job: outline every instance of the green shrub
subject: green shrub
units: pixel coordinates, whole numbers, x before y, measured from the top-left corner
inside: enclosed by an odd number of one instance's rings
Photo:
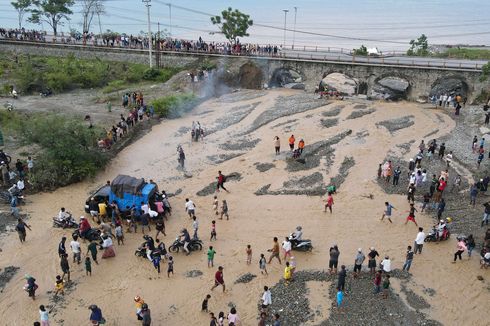
[[[197,102],[197,98],[192,94],[180,94],[178,95],[171,95],[155,99],[150,102],[150,105],[152,105],[155,111],[155,113],[161,117],[172,118],[180,116],[182,112],[186,111],[193,107]]]
[[[115,81],[110,81],[107,86],[105,86],[102,90],[103,93],[108,94],[106,93],[111,93],[116,91],[121,90],[127,87],[127,85],[125,81],[123,80],[113,80]]]

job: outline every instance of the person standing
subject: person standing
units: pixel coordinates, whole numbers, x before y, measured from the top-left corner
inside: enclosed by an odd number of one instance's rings
[[[470,206],[471,204],[474,208],[476,204],[476,198],[478,194],[478,189],[475,183],[473,183],[470,188]]]
[[[214,255],[215,257],[216,252],[213,247],[214,246],[210,246],[207,252],[208,268],[210,267],[214,267]]]
[[[397,167],[393,172],[393,186],[397,186],[399,182],[399,178],[401,174],[401,171],[399,166],[397,166]]]
[[[282,244],[282,246],[284,253],[284,259],[286,262],[286,259],[288,256],[291,257],[291,252],[292,246],[290,241],[288,237],[285,237],[285,239]]]
[[[275,155],[279,155],[280,153],[280,140],[278,136],[277,135],[274,139]]]
[[[414,252],[412,251],[412,247],[408,245],[406,255],[406,259],[402,269],[403,270],[408,272],[410,269],[412,261],[414,256]]]
[[[96,264],[98,264],[97,255],[97,244],[95,241],[91,241],[88,246],[86,256],[90,252],[92,259]]]
[[[223,219],[223,216],[226,216],[228,221],[229,219],[229,217],[227,201],[226,200],[222,200],[221,211],[220,215],[220,219]]]
[[[379,257],[379,253],[378,253],[373,246],[372,248],[371,246],[370,251],[368,254],[368,267],[370,270],[373,275],[374,273],[377,265],[376,262],[376,257]]]
[[[266,259],[264,254],[262,254],[260,255],[259,264],[259,268],[262,274],[268,275],[268,273],[266,267]]]
[[[391,261],[388,255],[384,257],[386,258],[381,262],[382,269],[384,273],[390,273],[391,271]]]
[[[193,229],[193,238],[194,240],[198,240],[198,236],[199,222],[198,223],[197,218],[195,215],[192,217],[193,221],[192,227]]]
[[[344,292],[345,290],[345,282],[347,274],[346,268],[345,265],[341,265],[341,269],[338,275],[338,277],[337,290],[340,291]]]
[[[279,262],[280,265],[281,263],[281,261],[279,253],[279,246],[278,239],[279,238],[275,237],[273,239],[273,247],[267,251],[271,252],[271,255],[268,262],[270,264],[273,258],[277,258]]]
[[[444,156],[445,151],[446,147],[444,142],[439,146],[439,150],[438,153],[439,159],[442,159]]]
[[[483,218],[481,223],[481,227],[483,227],[485,223],[488,227],[488,223],[490,214],[490,202],[487,202],[483,204],[484,208]],[[475,188],[476,190],[476,187]]]
[[[302,154],[305,146],[305,143],[303,139],[300,139],[299,143],[298,141],[298,147],[300,154]]]
[[[357,278],[359,275],[361,271],[362,267],[362,265],[366,257],[362,251],[362,248],[359,248],[357,254],[355,258],[354,269],[354,278]]]
[[[374,282],[374,289],[373,293],[376,294],[380,293],[381,289],[381,285],[382,275],[381,271],[377,271],[375,275]]]
[[[219,265],[218,270],[215,274],[215,283],[213,287],[212,286],[211,291],[213,290],[220,285],[223,287],[223,292],[225,292],[225,284],[223,276],[223,269],[224,269],[221,265],[220,267]]]
[[[94,325],[100,325],[101,323],[105,323],[105,319],[103,318],[101,309],[96,305],[92,305],[88,307],[90,311],[91,309],[90,320],[93,326]]]
[[[324,212],[327,212],[327,207],[330,212],[332,215],[332,207],[334,203],[333,197],[331,192],[328,192],[328,195],[326,201],[325,199],[326,204],[325,205]]]
[[[422,249],[424,244],[425,237],[426,237],[422,227],[419,227],[418,230],[419,231],[414,242],[414,254],[417,254],[417,251],[420,255],[422,253]]]
[[[337,272],[338,260],[340,253],[340,252],[337,245],[332,245],[334,246],[330,248],[329,253],[330,257],[329,262],[329,270],[330,274],[336,274]]]
[[[80,264],[81,262],[81,254],[80,243],[77,241],[78,239],[77,235],[73,236],[73,239],[70,244],[70,247],[72,251],[73,255],[73,263],[77,262],[77,264]]]
[[[392,209],[397,209],[388,202],[385,202],[385,210],[381,218],[381,221],[383,221],[383,220],[386,216],[390,223],[392,223],[391,217],[392,213]]]
[[[295,142],[295,138],[293,134],[289,137],[289,146],[291,151],[295,150],[294,149]]]
[[[261,309],[262,307],[262,312],[267,313],[268,311],[269,306],[272,304],[271,293],[268,287],[266,286],[264,286],[264,290],[262,298],[262,304]]]
[[[46,309],[44,305],[40,305],[39,307],[39,311],[41,323],[41,326],[50,326],[49,319],[49,315],[47,310]]]
[[[187,198],[186,197],[185,202],[186,200],[185,209],[188,214],[190,218],[195,217],[195,210],[196,206],[193,202],[193,201]]]
[[[30,226],[24,222],[21,218],[18,218],[16,228],[15,226],[15,230],[17,231],[21,244],[22,243],[26,241],[26,228],[30,230],[31,230]],[[483,227],[483,222],[482,225]]]
[[[386,275],[385,278],[385,280],[383,282],[383,299],[387,299],[389,293],[390,283],[390,275]]]
[[[70,269],[68,260],[68,256],[67,254],[63,254],[62,256],[61,254],[60,266],[63,273],[62,275],[62,279],[64,279],[65,275],[67,275],[67,280],[69,283],[70,279]]]
[[[142,306],[141,313],[142,321],[141,319],[142,325],[143,326],[151,326],[151,313],[149,308],[147,304],[145,302]]]
[[[185,167],[185,159],[186,159],[184,151],[180,145],[178,148],[178,154],[179,156],[178,161],[180,165],[180,166],[183,170]]]
[[[219,188],[221,188],[227,192],[229,192],[224,186],[225,181],[226,183],[226,178],[222,173],[221,171],[218,171],[218,175],[217,180],[218,180],[217,185],[217,192],[219,192]]]

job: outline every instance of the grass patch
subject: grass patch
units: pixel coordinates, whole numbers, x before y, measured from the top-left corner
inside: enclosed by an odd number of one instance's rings
[[[478,60],[476,59],[485,60],[490,60],[490,49],[462,48],[450,48],[443,52],[435,54],[436,57],[444,58],[459,59],[463,59]]]
[[[170,95],[158,98],[151,101],[150,104],[154,107],[155,113],[161,117],[170,118],[180,117],[182,113],[188,111],[197,104],[198,100],[195,95],[190,93],[184,94]]]
[[[53,57],[18,55],[15,62],[8,54],[0,54],[0,69],[2,73],[2,79],[11,81],[19,91],[26,94],[38,92],[49,88],[58,93],[79,88],[94,88],[105,87],[103,92],[108,93],[122,89],[126,84],[144,81],[165,82],[180,70],[176,68],[165,68],[161,69],[149,68],[145,65],[140,64],[113,62],[96,59],[87,60],[75,58],[72,54],[65,57]]]

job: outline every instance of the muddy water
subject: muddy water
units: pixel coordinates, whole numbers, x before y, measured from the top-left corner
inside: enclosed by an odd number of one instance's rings
[[[257,262],[259,255],[272,246],[272,236],[283,237],[298,225],[302,225],[306,236],[313,240],[315,248],[312,253],[296,254],[297,269],[324,268],[328,260],[328,248],[333,243],[338,244],[342,253],[340,257],[341,263],[351,265],[358,247],[375,246],[382,255],[390,254],[395,268],[402,268],[405,247],[413,243],[417,230],[414,224],[403,225],[408,206],[404,197],[384,194],[374,180],[378,164],[390,151],[401,156],[400,149],[395,146],[414,140],[417,145],[422,135],[436,129],[442,130],[430,138],[437,138],[454,127],[454,122],[444,115],[444,124],[439,121],[434,110],[428,110],[411,103],[365,103],[376,112],[354,119],[347,119],[358,103],[342,102],[344,106],[338,115],[339,123],[328,128],[321,128],[322,112],[329,110],[340,103],[328,103],[318,108],[279,118],[255,130],[253,123],[260,114],[274,106],[279,96],[295,96],[295,90],[277,90],[249,100],[241,98],[235,102],[216,99],[208,101],[183,118],[164,122],[142,138],[121,152],[95,180],[60,189],[54,192],[32,196],[30,204],[24,208],[31,214],[32,232],[28,232],[28,241],[21,245],[14,234],[3,240],[0,266],[20,266],[21,270],[6,287],[0,298],[0,311],[6,324],[27,325],[38,317],[37,308],[39,304],[49,304],[55,277],[60,271],[56,245],[63,234],[70,236],[68,231],[52,229],[50,219],[62,205],[78,215],[83,214],[83,204],[89,192],[119,174],[155,179],[160,188],[172,192],[182,188],[182,193],[170,199],[175,211],[167,224],[167,236],[162,239],[168,247],[182,227],[191,228],[191,222],[184,212],[184,198],[192,198],[196,204],[200,227],[199,234],[208,249],[211,220],[215,218],[212,211],[212,196],[198,197],[196,192],[215,180],[218,171],[242,173],[241,181],[226,183],[230,193],[218,193],[219,200],[226,199],[230,209],[230,221],[217,220],[217,241],[212,243],[216,251],[215,266],[223,265],[227,292],[217,289],[211,292],[215,268],[207,268],[205,249],[188,257],[175,253],[175,275],[167,279],[166,272],[159,276],[148,261],[134,256],[134,250],[142,241],[141,234],[126,234],[125,244],[116,248],[117,257],[92,266],[92,277],[85,276],[82,266],[71,265],[75,289],[56,305],[55,324],[80,325],[86,323],[89,315],[87,306],[94,303],[101,307],[109,325],[129,325],[135,323],[133,296],[140,295],[149,304],[155,325],[204,325],[209,317],[200,311],[200,304],[207,293],[211,294],[210,312],[228,311],[229,302],[235,305],[245,325],[256,324],[257,304],[264,285],[274,285],[282,274],[282,267],[275,262],[268,266],[269,276],[260,275]],[[449,259],[456,245],[452,240],[446,243],[426,245],[422,256],[417,256],[410,271],[415,275],[410,288],[431,304],[429,316],[446,324],[484,324],[488,292],[475,277],[480,273],[476,256],[471,262],[451,264]],[[356,162],[335,197],[333,215],[323,213],[322,198],[302,196],[255,196],[254,192],[268,183],[272,190],[281,190],[285,181],[321,172],[325,183],[336,175],[345,157],[353,157]],[[350,128],[353,133],[334,146],[333,163],[328,167],[323,159],[320,165],[310,170],[288,173],[285,162],[287,139],[292,132],[308,144],[330,138]],[[232,117],[233,108],[258,102],[258,106],[239,122],[217,131],[198,143],[190,143],[190,134],[178,134],[178,130],[198,120],[208,130],[222,124],[216,121]],[[235,143],[246,130],[254,130],[245,137],[262,140],[253,148],[240,151],[223,151],[218,145],[228,142]],[[413,115],[414,125],[391,134],[386,128],[376,126],[376,122],[408,116]],[[22,290],[24,273],[34,274],[40,286],[38,299],[33,303]],[[193,177],[187,179],[177,168],[176,144],[182,144],[186,154],[186,167]],[[385,200],[391,201],[396,208],[393,224],[379,222]],[[237,153],[242,155],[216,165],[208,156]],[[247,272],[259,275],[248,284],[232,284],[238,277]],[[282,143],[282,155],[274,156],[273,137],[279,135]],[[254,261],[250,267],[245,264],[245,247],[251,243]],[[261,173],[254,167],[256,162],[275,164],[273,168]],[[427,230],[431,224],[430,217],[419,215],[418,222]],[[184,273],[196,269],[204,274],[195,278],[187,278]],[[424,287],[435,289],[435,296],[429,297],[422,291]],[[404,158],[415,154],[416,144]],[[293,125],[284,122],[297,119]],[[24,314],[15,312],[21,306]],[[316,306],[319,297],[312,298]],[[463,302],[460,297],[472,299]],[[360,131],[364,137],[356,136]]]

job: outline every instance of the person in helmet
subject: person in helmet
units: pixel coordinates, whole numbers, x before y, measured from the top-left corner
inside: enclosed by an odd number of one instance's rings
[[[190,242],[191,242],[191,238],[186,228],[184,228],[181,230],[181,234],[180,236],[182,244],[183,242],[183,247],[187,254],[188,256],[190,253],[190,252],[188,248],[187,248]]]
[[[444,235],[446,226],[445,220],[441,219],[436,227],[437,229],[437,239],[439,240],[444,239]]]

